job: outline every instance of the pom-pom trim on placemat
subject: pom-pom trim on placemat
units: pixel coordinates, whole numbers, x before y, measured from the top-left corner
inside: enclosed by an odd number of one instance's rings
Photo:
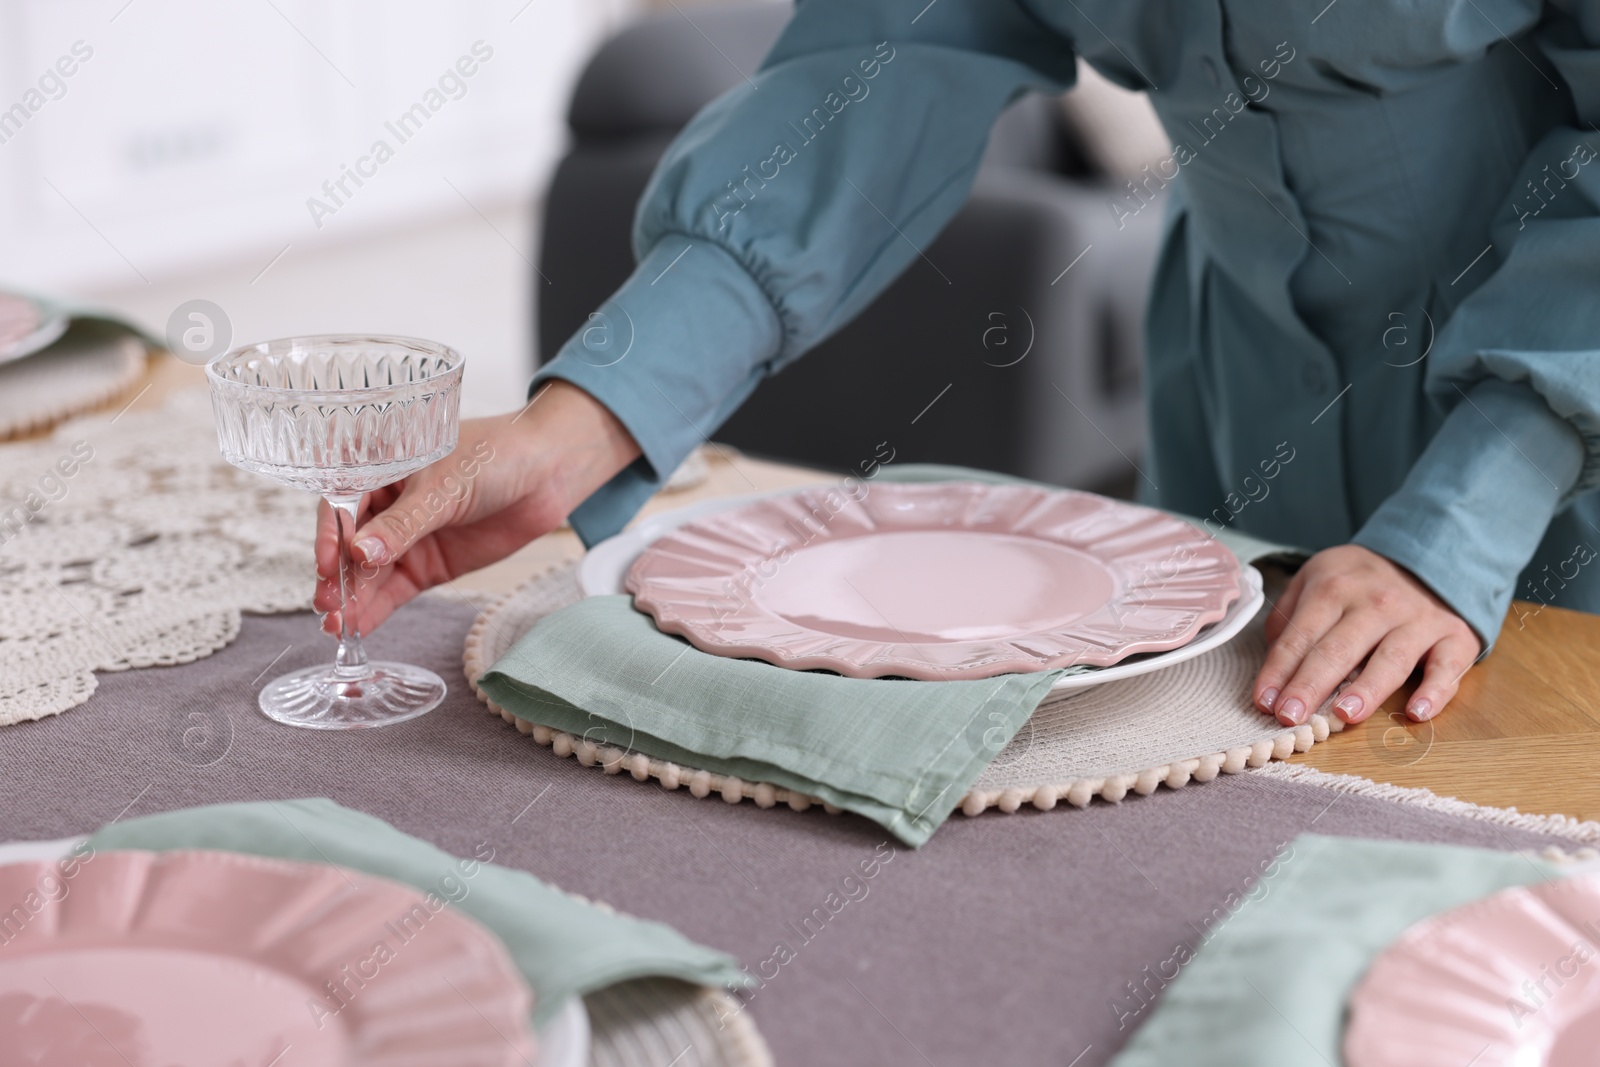
[[[92,332],[73,337],[39,353],[0,365],[0,385],[5,391],[0,403],[0,441],[45,430],[70,417],[95,410],[131,389],[143,376],[147,363],[147,348],[132,334],[111,339]]]

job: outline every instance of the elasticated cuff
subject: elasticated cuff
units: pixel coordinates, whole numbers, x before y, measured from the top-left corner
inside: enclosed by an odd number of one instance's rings
[[[713,243],[669,235],[657,243],[614,296],[603,304],[534,378],[529,393],[547,379],[558,378],[580,387],[611,410],[641,447],[642,457],[593,493],[568,519],[587,547],[619,531],[695,447],[704,442],[752,391],[781,347],[782,329],[776,311],[760,286],[730,254]]]

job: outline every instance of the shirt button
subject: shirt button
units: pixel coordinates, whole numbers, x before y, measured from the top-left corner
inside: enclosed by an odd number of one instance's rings
[[[1220,77],[1215,62],[1208,56],[1203,56],[1200,61],[1201,67],[1207,78],[1213,86],[1220,86]]]
[[[1327,377],[1321,366],[1314,362],[1308,362],[1303,366],[1302,380],[1307,389],[1314,393],[1321,393],[1327,388]]]

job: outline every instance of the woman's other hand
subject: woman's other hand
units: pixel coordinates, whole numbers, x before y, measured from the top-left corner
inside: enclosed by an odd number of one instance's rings
[[[1472,629],[1434,594],[1406,570],[1378,554],[1357,545],[1342,545],[1317,553],[1294,575],[1267,620],[1268,657],[1254,684],[1254,701],[1285,725],[1302,724],[1353,671],[1360,670],[1334,704],[1334,713],[1349,724],[1368,718],[1421,664],[1423,677],[1404,709],[1417,722],[1437,716],[1456,692],[1461,677],[1475,661],[1483,645]]]
[[[356,573],[356,623],[358,633],[369,633],[395,610],[422,591],[502,559],[564,522],[569,512],[640,454],[636,443],[610,411],[579,388],[553,379],[519,412],[461,422],[458,445],[452,454],[412,476],[365,496],[352,550]],[[337,633],[339,607],[337,534],[330,508],[324,501],[319,509],[316,551],[318,582],[313,604],[325,614],[324,629]]]

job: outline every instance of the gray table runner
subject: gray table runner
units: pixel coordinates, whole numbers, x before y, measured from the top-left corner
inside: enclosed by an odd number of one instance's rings
[[[412,661],[439,671],[453,689],[442,708],[418,720],[385,729],[329,735],[279,726],[255,710],[256,691],[269,675],[322,661],[332,650],[310,615],[248,617],[235,644],[196,664],[104,675],[89,702],[58,717],[0,729],[0,839],[54,838],[90,831],[114,818],[220,801],[324,795],[461,855],[489,841],[498,861],[636,915],[669,923],[691,938],[731,953],[765,981],[747,1003],[780,1064],[993,1064],[1092,1067],[1109,1059],[1142,1017],[1128,1017],[1129,989],[1217,920],[1281,846],[1302,831],[1507,848],[1540,847],[1550,839],[1410,807],[1244,774],[1110,805],[954,818],[918,853],[899,846],[866,819],[697,799],[561,760],[484,711],[460,676],[461,647],[474,612],[462,603],[428,597],[397,614],[368,644],[374,656]]]

